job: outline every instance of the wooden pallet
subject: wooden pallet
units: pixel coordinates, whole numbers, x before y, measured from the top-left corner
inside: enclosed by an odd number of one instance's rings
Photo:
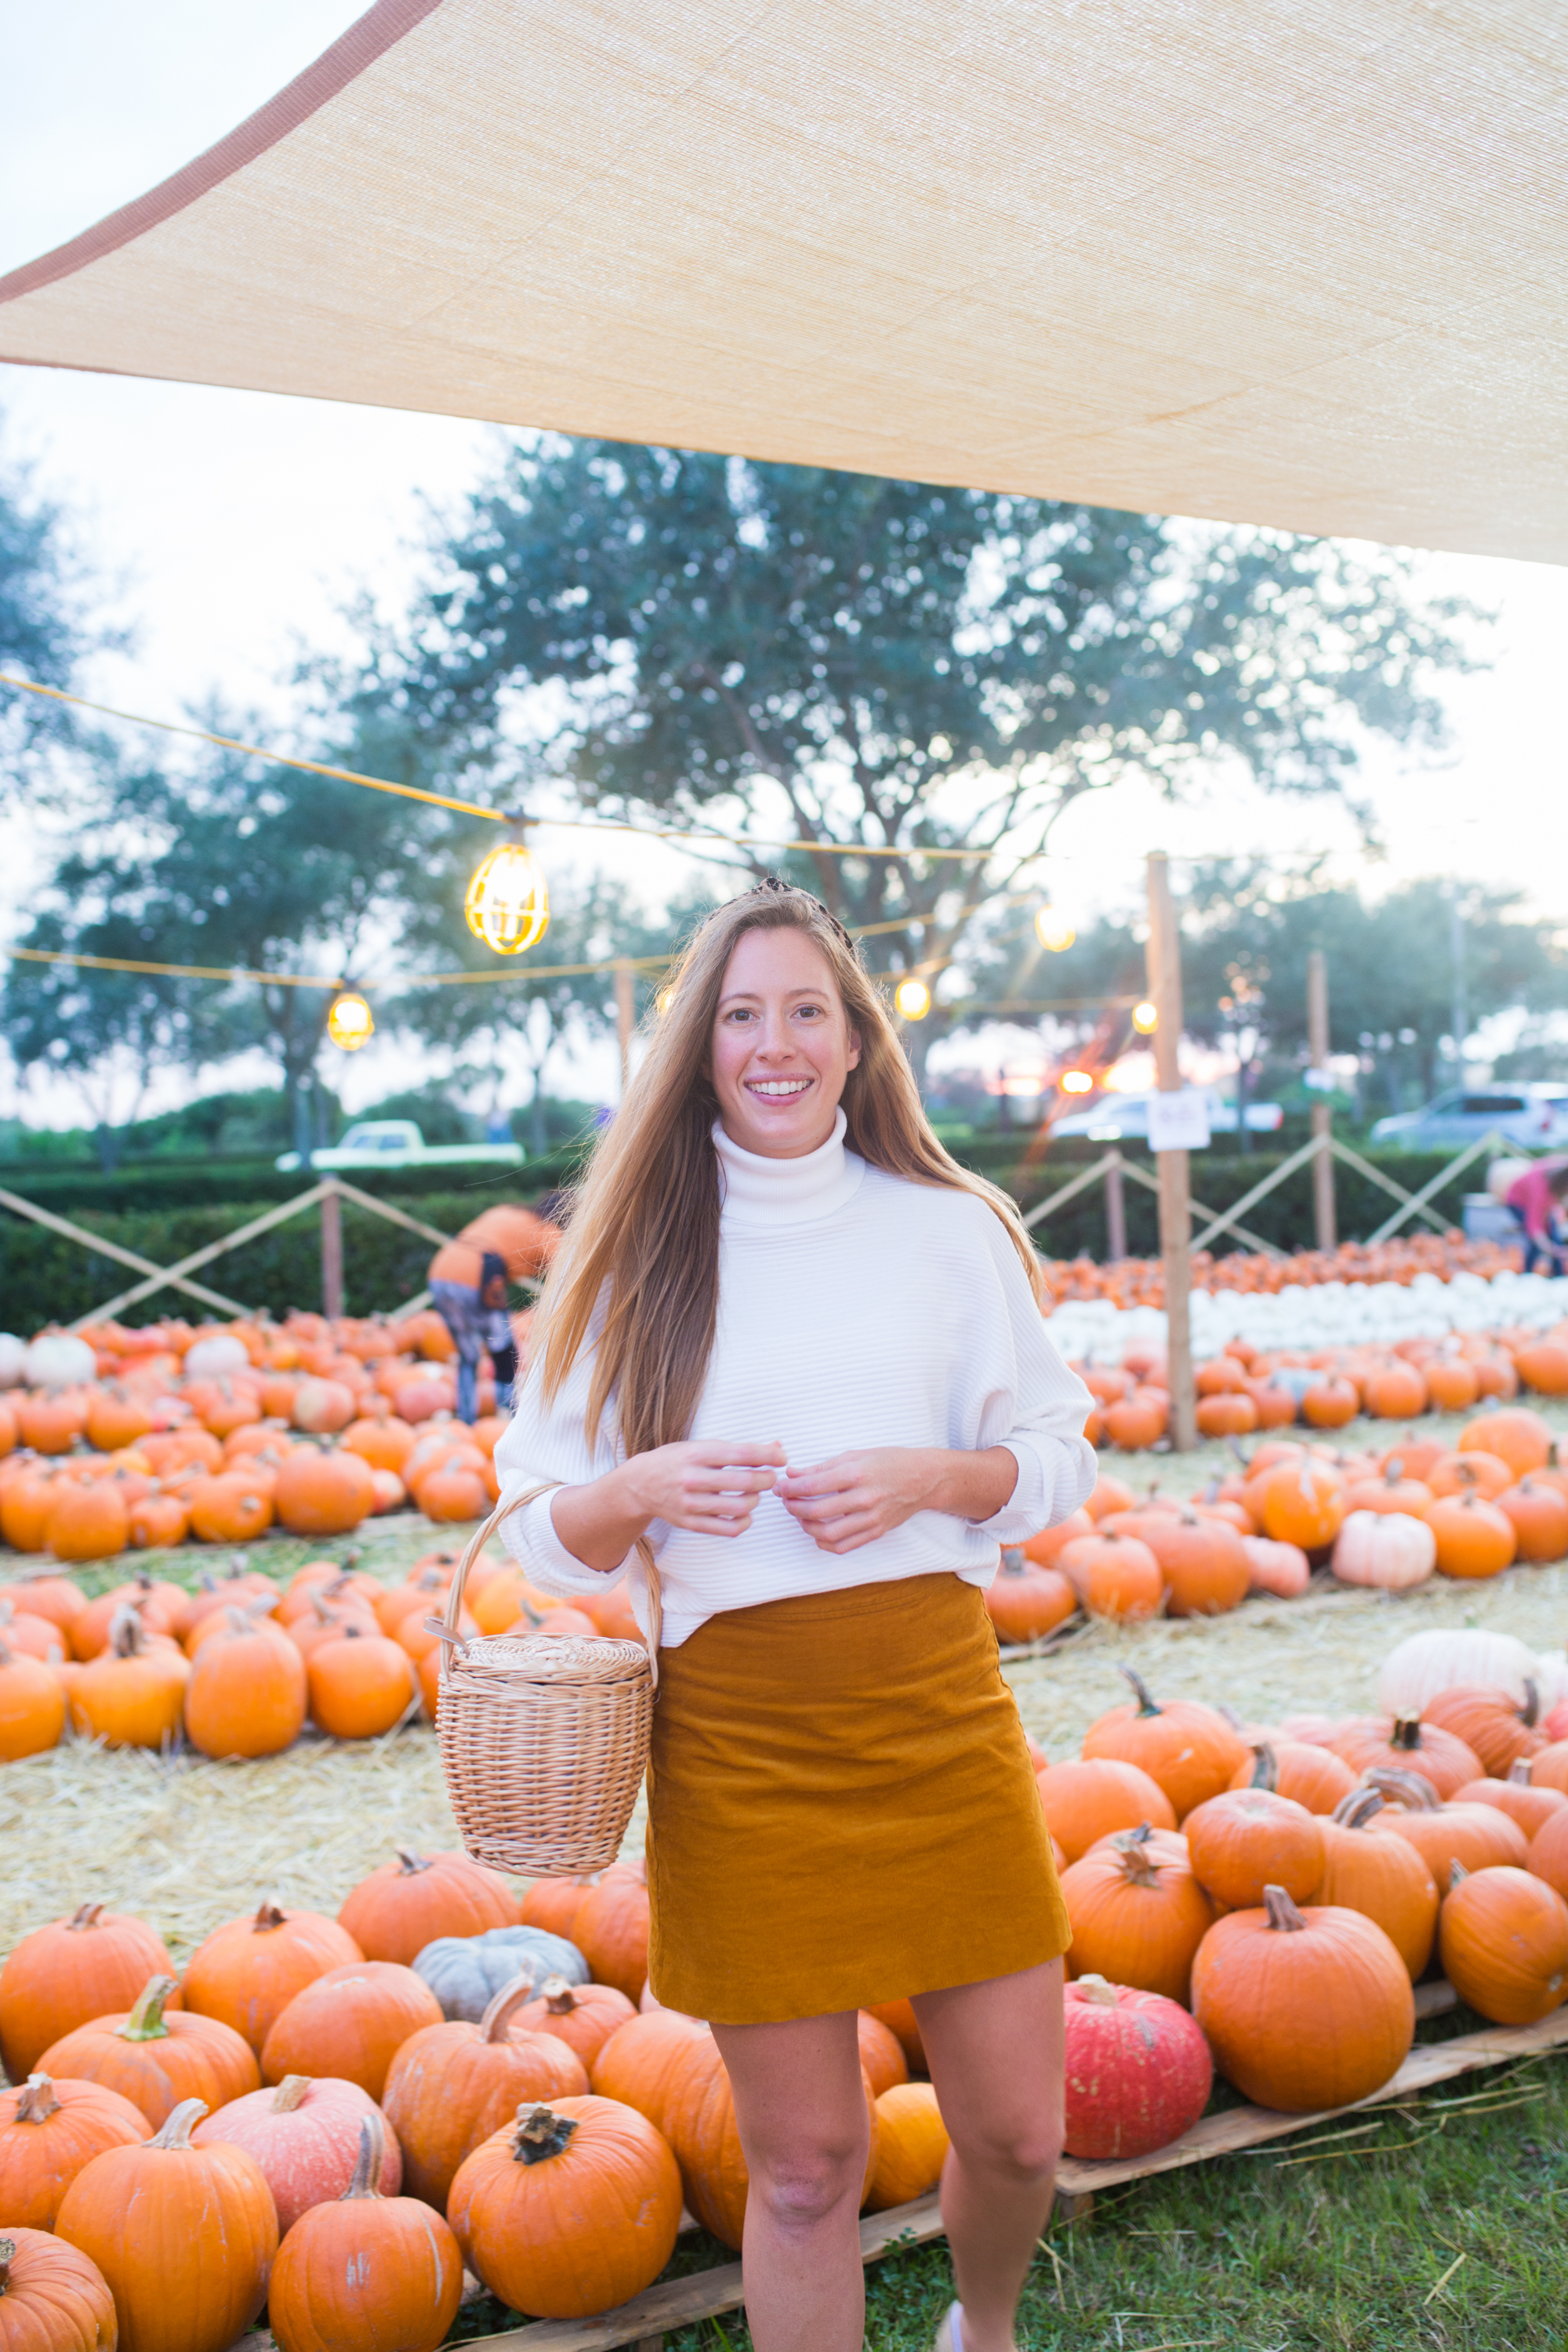
[[[1245,2105],[1204,2119],[1179,2139],[1149,2157],[1116,2161],[1062,2160],[1058,2178],[1058,2214],[1071,2221],[1088,2217],[1097,2191],[1254,2147],[1362,2108],[1403,2102],[1459,2074],[1568,2046],[1568,2007],[1534,2024],[1517,2028],[1497,2027],[1415,2049],[1388,2084],[1350,2107],[1291,2116]],[[736,2263],[652,2287],[615,2312],[587,2320],[533,2322],[473,2341],[475,2346],[504,2346],[511,2352],[661,2352],[666,2333],[737,2309],[743,2302],[741,2264]],[[862,2259],[868,2263],[904,2245],[928,2242],[942,2234],[939,2198],[935,2194],[860,2221]],[[1453,1989],[1441,1983],[1418,1989],[1417,2012],[1426,2016],[1455,2006]],[[271,2340],[264,2335],[246,2340],[235,2352],[265,2352]]]

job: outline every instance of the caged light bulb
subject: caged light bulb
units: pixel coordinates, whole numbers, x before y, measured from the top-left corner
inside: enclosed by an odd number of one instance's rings
[[[1072,921],[1058,909],[1047,905],[1038,910],[1035,918],[1035,929],[1041,946],[1049,951],[1061,952],[1070,949],[1076,939],[1076,929]]]
[[[550,921],[548,890],[542,868],[521,840],[505,842],[484,859],[469,883],[465,901],[465,916],[472,932],[498,954],[511,955],[524,951],[542,938]]]
[[[1157,1007],[1151,1002],[1145,1001],[1137,1004],[1133,1009],[1131,1016],[1133,1028],[1142,1034],[1150,1034],[1157,1028],[1158,1019]]]
[[[910,975],[900,982],[895,991],[895,1004],[900,1014],[907,1021],[918,1021],[925,1018],[931,1008],[931,998],[930,989],[924,982]]]

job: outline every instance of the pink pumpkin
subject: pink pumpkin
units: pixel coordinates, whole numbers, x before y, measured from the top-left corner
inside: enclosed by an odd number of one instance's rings
[[[1241,1541],[1248,1561],[1250,1592],[1285,1599],[1299,1598],[1307,1589],[1311,1570],[1306,1553],[1297,1545],[1263,1537],[1242,1537]]]
[[[1436,1539],[1428,1523],[1404,1513],[1357,1510],[1346,1517],[1335,1542],[1331,1563],[1334,1578],[1350,1584],[1388,1590],[1404,1590],[1426,1580],[1432,1574],[1436,1557]]]
[[[331,1433],[344,1429],[356,1416],[359,1410],[354,1391],[344,1383],[334,1380],[310,1377],[300,1381],[295,1390],[292,1403],[293,1426],[310,1434]]]
[[[1213,2064],[1205,2037],[1184,2007],[1164,1996],[1110,1984],[1105,1979],[1089,1974],[1065,1988],[1065,2149],[1079,2158],[1117,2158],[1147,2155],[1182,2137],[1202,2116],[1212,2088]]]
[[[286,2233],[301,2214],[317,2205],[342,2198],[353,2177],[359,2153],[361,2118],[381,2111],[359,2084],[341,2078],[291,2075],[276,2086],[250,2093],[222,2106],[198,2125],[191,2135],[194,2147],[218,2141],[241,2147],[254,2158],[266,2178],[277,2208],[280,2233]],[[395,2196],[401,2189],[403,2168],[398,2138],[384,2119],[384,2143],[379,2185],[382,2195]]]

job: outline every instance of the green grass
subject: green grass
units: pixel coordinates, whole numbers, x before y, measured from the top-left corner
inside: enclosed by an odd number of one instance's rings
[[[1568,2342],[1568,2066],[1554,2053],[1521,2065],[1458,2077],[1408,2107],[1309,2128],[1268,2148],[1121,2188],[1099,2199],[1092,2220],[1053,2226],[1032,2270],[1018,2323],[1020,2352],[1174,2352],[1175,2347],[1222,2347],[1227,2352],[1560,2352]],[[889,2257],[868,2270],[868,2352],[924,2352],[952,2293],[947,2249],[942,2242]],[[666,2352],[752,2352],[742,2313],[667,2335]],[[685,2239],[667,2277],[734,2260],[712,2240]],[[464,2336],[519,2325],[489,2299],[464,2315]],[[1478,2029],[1480,2021],[1462,2011],[1423,2030],[1423,2041]]]

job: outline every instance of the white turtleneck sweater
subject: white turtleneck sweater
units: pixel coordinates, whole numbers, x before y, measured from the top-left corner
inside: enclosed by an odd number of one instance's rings
[[[742,1150],[715,1125],[721,1183],[718,1321],[709,1371],[689,1432],[692,1440],[782,1441],[790,1468],[803,1471],[848,1451],[884,1446],[975,1450],[1004,1444],[1019,1464],[1014,1494],[995,1516],[978,1523],[928,1510],[846,1556],[823,1552],[773,1494],[760,1497],[749,1529],[736,1538],[690,1533],[655,1520],[647,1530],[661,1572],[664,1644],[678,1646],[714,1612],[938,1571],[985,1587],[997,1570],[1000,1551],[1068,1515],[1094,1487],[1096,1457],[1081,1433],[1092,1400],[1054,1349],[1012,1243],[996,1215],[975,1195],[894,1178],[846,1150],[842,1109],[830,1140],[801,1159],[767,1159]],[[548,1409],[534,1369],[495,1455],[503,1496],[546,1479],[576,1485],[598,1478],[625,1458],[608,1412],[591,1446],[584,1430],[592,1360],[587,1349]],[[561,1543],[545,1494],[505,1522],[503,1538],[532,1582],[563,1596],[601,1591],[627,1571],[635,1613],[647,1623],[646,1581],[636,1550],[610,1575],[585,1567]]]

